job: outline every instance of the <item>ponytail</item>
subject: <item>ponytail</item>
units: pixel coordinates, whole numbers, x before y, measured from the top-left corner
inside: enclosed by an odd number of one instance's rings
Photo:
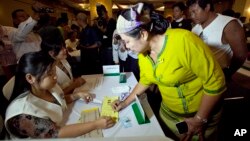
[[[153,12],[152,12],[150,16],[151,19],[149,33],[150,33],[154,35],[161,34],[165,33],[167,29],[169,26],[169,24],[166,18],[165,18],[161,15],[157,13]]]

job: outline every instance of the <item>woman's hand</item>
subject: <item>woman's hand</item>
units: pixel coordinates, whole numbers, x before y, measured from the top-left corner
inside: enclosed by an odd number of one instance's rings
[[[74,83],[75,88],[79,87],[86,83],[85,79],[84,79],[80,77],[79,77],[75,79],[74,79],[73,83]]]
[[[104,129],[109,128],[113,126],[114,126],[115,122],[116,124],[115,120],[111,119],[113,118],[111,117],[104,116],[96,120],[96,123],[97,129]]]
[[[88,103],[92,101],[93,101],[94,97],[95,99],[95,94],[91,94],[87,92],[81,91],[78,92],[74,94],[78,96],[78,98],[82,98],[86,103]]]
[[[126,44],[124,40],[121,40],[120,43],[120,50],[121,52],[125,52],[126,50]]]
[[[111,105],[113,110],[118,111],[119,111],[127,106],[124,101],[116,100],[114,101],[113,101]]]
[[[119,38],[116,37],[119,37],[118,33],[117,35],[116,33],[113,37],[113,44],[115,45],[119,44]]]
[[[193,118],[189,118],[185,119],[186,124],[187,122],[188,128],[188,132],[181,137],[181,141],[191,141],[193,136],[196,135],[198,135],[199,139],[199,141],[203,141],[204,140],[203,136],[204,138],[203,134],[204,132],[203,130],[204,122],[203,122],[199,119],[195,118],[197,117],[191,117]]]

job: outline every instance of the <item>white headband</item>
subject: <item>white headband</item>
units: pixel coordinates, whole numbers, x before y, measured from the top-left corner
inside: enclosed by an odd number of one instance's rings
[[[120,15],[117,20],[117,26],[116,26],[118,34],[126,33],[133,30],[134,29],[140,26],[143,22],[137,21],[136,16],[137,18],[137,14],[140,14],[142,10],[143,6],[143,3],[138,3],[138,4],[130,8],[130,14],[132,21],[130,21],[126,20],[123,16]],[[136,11],[135,12],[134,7],[136,7]]]
[[[143,23],[136,21],[132,20],[134,21],[129,21],[124,18],[124,17],[120,15],[117,21],[117,28],[116,26],[118,34],[126,33],[133,30],[134,29],[138,27]]]

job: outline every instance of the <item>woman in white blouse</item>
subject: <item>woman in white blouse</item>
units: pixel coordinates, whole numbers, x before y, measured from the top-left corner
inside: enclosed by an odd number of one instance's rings
[[[70,64],[68,62],[66,59],[68,54],[64,44],[63,38],[61,37],[60,32],[56,27],[48,27],[48,31],[47,35],[43,36],[42,39],[43,40],[41,45],[42,51],[47,53],[53,58],[57,61],[56,69],[57,77],[58,75],[57,81],[59,85],[60,85],[66,95],[67,94],[72,93],[75,89],[79,87],[85,83],[85,81],[82,77],[74,78],[73,77]]]

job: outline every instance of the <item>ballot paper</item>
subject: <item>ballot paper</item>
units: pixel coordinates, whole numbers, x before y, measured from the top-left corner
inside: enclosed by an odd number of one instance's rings
[[[103,101],[101,111],[101,116],[109,116],[113,118],[114,120],[118,121],[119,113],[117,111],[113,110],[111,105],[113,101],[118,100],[118,96],[106,97],[108,96],[106,96]]]
[[[80,123],[85,123],[91,121],[93,121],[99,119],[100,115],[99,109],[98,107],[94,107],[94,108],[87,109],[82,111],[79,120]],[[94,130],[81,136],[81,137],[85,138],[96,137],[103,137],[103,134],[101,129],[97,129],[95,130]]]

